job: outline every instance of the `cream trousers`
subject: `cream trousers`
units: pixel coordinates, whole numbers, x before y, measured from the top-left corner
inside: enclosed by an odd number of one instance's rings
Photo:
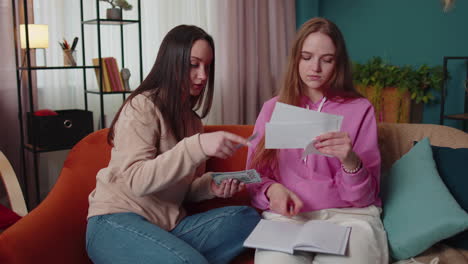
[[[301,213],[294,217],[290,218],[271,212],[264,212],[262,216],[264,219],[280,221],[297,222],[305,222],[311,220],[324,220],[341,225],[351,227],[351,231],[347,250],[345,256],[341,256],[326,254],[318,254],[301,251],[296,251],[293,255],[281,252],[257,249],[255,255],[255,264],[312,264],[387,264],[389,261],[387,239],[385,231],[380,217],[381,209],[375,206],[370,206],[365,208],[352,208],[326,209],[317,211]]]

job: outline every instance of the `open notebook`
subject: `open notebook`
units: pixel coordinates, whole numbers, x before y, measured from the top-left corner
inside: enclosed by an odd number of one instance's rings
[[[303,224],[268,220],[261,219],[260,221],[244,243],[244,247],[257,248],[262,249],[279,251],[291,254],[296,250],[342,255],[345,254],[346,249],[349,238],[351,227],[342,226],[328,222],[319,220],[309,221]]]

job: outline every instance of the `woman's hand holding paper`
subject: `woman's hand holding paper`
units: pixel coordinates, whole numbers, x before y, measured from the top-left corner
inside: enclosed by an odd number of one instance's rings
[[[352,170],[356,168],[360,165],[360,159],[357,154],[353,151],[352,147],[352,143],[348,133],[344,132],[329,132],[319,136],[315,138],[315,148],[322,153],[330,155],[338,158],[345,168],[349,170]]]

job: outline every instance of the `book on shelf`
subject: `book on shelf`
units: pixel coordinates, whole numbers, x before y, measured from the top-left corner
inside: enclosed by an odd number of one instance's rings
[[[101,58],[102,75],[103,79],[102,86],[103,84],[102,91],[105,92],[110,92],[111,90],[111,86],[109,78],[109,76],[105,61],[103,60],[106,58]],[[100,84],[100,73],[101,69],[99,68],[95,68],[95,72],[97,81],[98,83],[98,88]],[[93,58],[92,61],[93,65],[95,66],[99,66],[99,58]]]
[[[117,60],[114,58],[112,58],[111,62],[112,66],[112,70],[116,80],[116,84],[118,88],[119,91],[123,91],[125,90],[123,80],[121,76],[121,74],[118,65]]]
[[[113,57],[105,57],[101,58],[103,73],[104,82],[103,83],[103,92],[107,92],[124,91],[124,86],[122,78],[118,67],[117,60]],[[92,61],[94,66],[99,66],[99,58],[93,58]],[[96,67],[95,71],[97,80],[99,85],[99,76],[100,69]]]
[[[105,57],[107,58],[103,58],[103,62],[105,63],[107,74],[109,78],[110,87],[110,91],[118,91],[116,76],[115,76],[112,64],[112,58],[110,57]]]
[[[341,255],[345,254],[351,230],[351,227],[344,226],[320,220],[314,220],[303,223],[276,221],[262,219],[244,242],[244,247],[255,248],[279,251],[292,254],[296,251],[305,251]]]
[[[110,78],[112,91],[124,91],[123,81],[122,81],[120,73],[116,59],[113,57],[107,57],[103,59],[105,60],[108,72]]]

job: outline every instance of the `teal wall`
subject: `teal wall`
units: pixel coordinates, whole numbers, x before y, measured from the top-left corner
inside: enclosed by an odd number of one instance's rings
[[[434,65],[443,65],[443,56],[468,56],[468,1],[457,0],[452,10],[445,13],[439,0],[318,0],[308,4],[303,0],[296,0],[296,19],[298,26],[311,17],[320,16],[327,18],[335,22],[344,34],[352,61],[363,62],[374,56],[380,56],[389,62],[398,65],[410,65],[419,66],[423,64]],[[464,88],[462,83],[466,75],[464,65],[459,61],[449,63],[449,70],[452,78],[449,82],[449,89],[447,101],[446,113],[452,113],[463,112],[464,98]],[[439,123],[440,104],[425,105],[423,123]],[[445,124],[461,128],[461,121],[445,120]],[[434,91],[436,96],[440,97],[440,91]]]
[[[296,0],[296,26],[298,27],[301,25],[310,18],[313,17],[319,16],[319,4],[320,0]]]

